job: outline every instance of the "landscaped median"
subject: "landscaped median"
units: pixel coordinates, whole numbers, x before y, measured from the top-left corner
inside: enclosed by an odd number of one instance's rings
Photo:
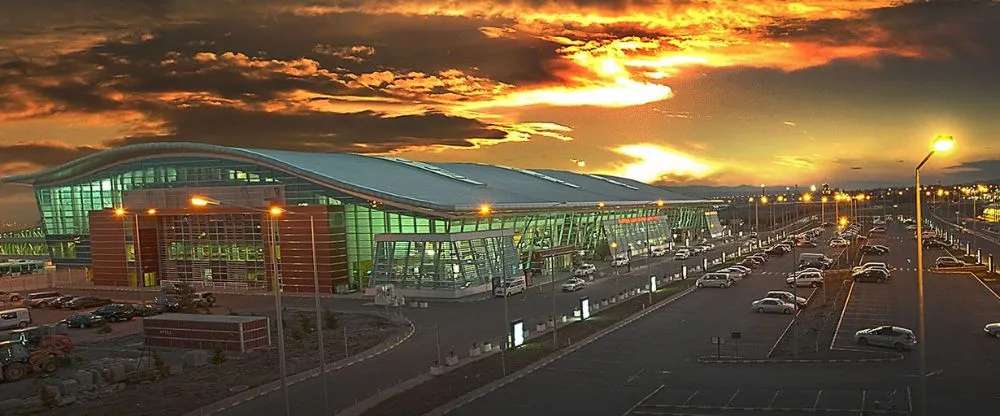
[[[695,279],[671,281],[651,294],[635,290],[629,291],[632,295],[618,302],[599,307],[589,319],[575,321],[558,328],[558,346],[553,344],[550,330],[535,334],[517,349],[507,349],[503,355],[494,351],[469,360],[466,364],[452,367],[448,370],[400,392],[372,406],[361,414],[368,416],[389,415],[394,416],[424,414],[454,401],[465,395],[527,367],[564,348],[573,345],[634,316],[653,305],[666,301],[691,288]]]

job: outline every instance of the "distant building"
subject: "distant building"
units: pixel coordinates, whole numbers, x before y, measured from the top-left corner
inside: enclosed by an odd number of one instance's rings
[[[1000,222],[1000,204],[996,203],[992,203],[987,205],[984,209],[982,214],[980,218],[988,222]]]
[[[569,269],[581,261],[621,254],[643,256],[647,247],[668,244],[674,235],[703,238],[709,234],[711,204],[720,202],[691,197],[629,179],[554,170],[532,170],[472,163],[424,163],[394,157],[249,149],[190,143],[150,143],[106,150],[37,173],[0,178],[0,182],[32,185],[42,217],[41,228],[0,235],[0,256],[26,258],[44,254],[58,266],[87,266],[95,284],[118,286],[154,286],[173,281],[240,290],[269,290],[277,274],[286,292],[313,292],[315,272],[322,292],[346,293],[390,283],[403,296],[458,297],[488,291],[504,277],[535,276]],[[194,196],[202,197],[203,206],[192,206]],[[271,208],[287,211],[271,216]]]

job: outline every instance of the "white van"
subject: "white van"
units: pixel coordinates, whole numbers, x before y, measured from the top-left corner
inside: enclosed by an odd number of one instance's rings
[[[11,309],[0,311],[0,330],[4,330],[14,328],[25,328],[31,323],[31,319],[29,311],[27,308],[14,308],[16,309]]]
[[[494,289],[494,295],[500,297],[508,296],[519,293],[523,293],[526,289],[526,279],[522,276],[507,279],[501,286]]]

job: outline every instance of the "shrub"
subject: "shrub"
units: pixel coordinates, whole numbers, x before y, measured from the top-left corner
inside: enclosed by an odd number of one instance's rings
[[[339,323],[336,314],[332,312],[328,307],[324,307],[323,317],[323,321],[325,328],[330,330],[334,329],[339,326]]]
[[[314,323],[311,317],[308,313],[304,312],[296,312],[296,318],[303,333],[306,334],[312,334],[315,330]]]
[[[227,358],[225,352],[221,347],[222,346],[217,345],[214,349],[213,355],[210,361],[212,364],[217,366],[222,364],[227,361]]]

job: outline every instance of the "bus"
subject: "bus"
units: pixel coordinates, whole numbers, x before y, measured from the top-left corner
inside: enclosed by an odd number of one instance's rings
[[[27,260],[10,260],[6,262],[0,263],[0,276],[6,277],[11,276],[17,276],[29,274],[44,273],[45,267],[45,262],[41,261]]]

